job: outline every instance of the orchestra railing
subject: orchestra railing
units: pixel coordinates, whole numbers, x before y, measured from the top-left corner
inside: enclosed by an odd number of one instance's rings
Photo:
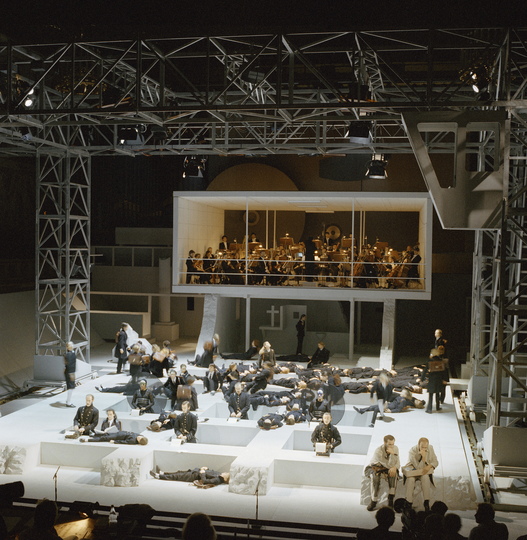
[[[293,260],[267,259],[249,259],[248,265],[246,259],[210,259],[195,258],[191,259],[180,259],[180,265],[184,269],[181,273],[180,284],[213,285],[242,285],[293,286],[308,282],[316,284],[337,287],[378,288],[397,288],[420,289],[424,288],[424,263],[399,262],[393,263],[362,261],[307,261],[300,259]]]

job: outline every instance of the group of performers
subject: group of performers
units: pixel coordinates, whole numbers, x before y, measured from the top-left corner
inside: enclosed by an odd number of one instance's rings
[[[344,409],[344,392],[356,393],[369,392],[373,403],[369,408],[353,407],[359,414],[373,410],[372,427],[378,415],[383,419],[385,412],[396,413],[424,407],[425,401],[414,398],[413,393],[421,394],[424,387],[428,388],[429,398],[427,412],[432,412],[432,398],[436,395],[436,409],[440,410],[448,377],[448,362],[445,356],[446,341],[438,328],[435,333],[434,347],[426,364],[389,371],[362,367],[339,368],[328,363],[330,354],[321,341],[312,357],[301,353],[306,316],[302,315],[297,328],[298,346],[296,355],[277,356],[268,341],[260,349],[258,340],[253,340],[247,352],[233,355],[221,355],[218,351],[220,339],[216,333],[204,346],[204,353],[197,356],[195,364],[206,369],[202,375],[190,375],[185,365],[167,367],[152,375],[150,364],[161,361],[153,359],[157,351],[153,349],[148,363],[141,364],[143,378],[137,382],[134,357],[140,355],[140,341],[126,322],[118,332],[116,352],[124,348],[128,351],[131,379],[127,384],[109,388],[97,387],[99,391],[121,392],[132,396],[131,409],[139,409],[139,414],[153,413],[157,396],[164,395],[171,402],[147,428],[151,431],[174,430],[174,437],[185,443],[195,443],[199,441],[198,424],[209,419],[200,419],[192,412],[198,410],[198,395],[193,383],[197,380],[203,380],[203,393],[220,393],[227,403],[230,419],[249,419],[248,410],[257,411],[259,406],[281,407],[280,411],[263,414],[256,423],[264,431],[308,421],[316,423],[311,439],[316,452],[329,456],[342,442],[337,426]],[[143,445],[148,443],[147,438],[138,433],[123,431],[114,409],[108,409],[106,419],[98,431],[99,413],[94,406],[94,395],[87,395],[85,406],[79,408],[74,419],[74,432],[65,436],[83,442],[108,442],[116,444]],[[400,468],[398,452],[389,435],[383,447],[376,452],[366,472],[372,479],[372,501],[368,509],[375,509],[381,477],[387,479],[390,491],[389,503],[393,506],[396,479],[391,470]],[[420,478],[427,506],[431,472],[438,465],[433,449],[425,439],[420,439],[414,458],[409,460],[420,473],[407,474],[407,501],[411,503],[415,480]],[[152,476],[159,479],[189,481],[199,487],[228,483],[229,479],[224,473],[213,472],[210,478],[201,470],[171,472],[151,471]],[[178,359],[170,349],[170,344],[166,341],[162,350],[163,360],[170,357],[175,364]],[[220,367],[215,363],[219,357],[238,361]],[[164,369],[168,374],[163,385],[158,378],[164,376]],[[124,367],[125,361],[119,358],[118,371]],[[270,384],[283,390],[269,389]],[[135,342],[129,348],[127,339]]]
[[[310,238],[298,244],[286,243],[275,249],[264,249],[254,234],[248,244],[229,244],[224,236],[219,248],[214,253],[212,247],[208,248],[204,255],[191,250],[186,261],[186,284],[270,285],[274,286],[298,284],[302,281],[317,281],[323,284],[330,282],[342,287],[417,288],[420,282],[419,269],[421,258],[418,245],[398,251],[392,249],[385,243],[378,242],[373,246],[365,243],[359,253],[348,238],[347,248],[327,236],[324,240]]]

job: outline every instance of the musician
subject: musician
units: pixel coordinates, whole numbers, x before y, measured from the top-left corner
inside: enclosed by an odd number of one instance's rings
[[[186,284],[190,284],[191,283],[194,270],[194,263],[193,259],[195,255],[195,251],[193,250],[189,250],[189,255],[186,261]]]
[[[332,251],[334,250],[333,245],[338,244],[337,240],[332,239],[329,231],[326,231],[324,240],[323,245],[327,252],[328,251]]]
[[[222,236],[221,241],[219,245],[219,250],[222,251],[228,251],[229,247],[227,240],[227,236],[223,235],[225,236]]]
[[[332,417],[330,412],[325,412],[322,417],[322,421],[315,429],[312,434],[311,438],[314,448],[317,443],[326,443],[326,450],[331,453],[338,446],[342,443],[341,435],[336,427],[331,422]]]
[[[203,283],[211,283],[212,278],[212,274],[215,262],[213,253],[212,252],[212,247],[209,247],[206,252],[204,256],[203,265],[203,270],[205,275],[203,277]]]
[[[408,274],[408,278],[416,281],[419,277],[419,264],[421,261],[421,257],[419,253],[419,246],[414,246],[412,256],[410,261],[411,265]]]
[[[305,247],[305,256],[304,258],[306,262],[305,267],[305,272],[307,277],[307,281],[313,281],[313,277],[315,273],[315,257],[316,245],[313,241],[312,236],[309,236],[306,242]]]

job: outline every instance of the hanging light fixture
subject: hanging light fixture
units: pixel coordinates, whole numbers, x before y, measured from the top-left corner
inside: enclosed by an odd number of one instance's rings
[[[372,160],[369,162],[367,170],[365,177],[369,179],[386,179],[387,177],[386,169],[387,162],[382,155],[374,155]]]

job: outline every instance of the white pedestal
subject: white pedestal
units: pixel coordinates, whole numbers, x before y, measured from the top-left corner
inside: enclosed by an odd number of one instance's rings
[[[162,323],[163,322],[158,322],[152,325],[153,334],[157,342],[162,342],[166,340],[170,341],[174,341],[179,339],[179,325],[174,322]]]

